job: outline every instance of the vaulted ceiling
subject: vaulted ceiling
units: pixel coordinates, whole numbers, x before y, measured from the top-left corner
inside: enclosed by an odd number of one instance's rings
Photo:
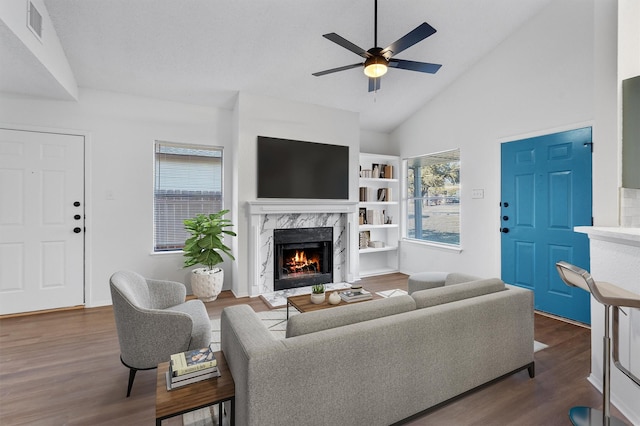
[[[44,0],[45,4],[79,87],[97,89],[232,109],[235,96],[239,91],[360,112],[362,129],[389,132],[449,85],[545,6],[551,0],[378,0],[378,43],[384,48],[425,21],[438,31],[432,36],[399,54],[397,58],[443,64],[442,68],[434,75],[391,68],[382,79],[380,91],[368,93],[368,80],[359,68],[319,77],[311,76],[314,72],[359,62],[363,59],[321,36],[332,31],[365,49],[374,47],[374,0]],[[31,71],[18,46],[11,46],[0,30],[3,57],[11,60],[0,83],[0,91],[32,94],[35,90],[49,97],[59,97],[54,88],[48,93],[47,75]]]

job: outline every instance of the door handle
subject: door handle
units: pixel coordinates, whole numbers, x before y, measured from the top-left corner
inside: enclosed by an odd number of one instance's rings
[[[505,221],[509,220],[509,217],[505,215],[506,216],[504,216],[501,218]]]
[[[81,215],[77,214],[75,216],[74,214],[74,218],[75,220],[79,220],[81,219]]]
[[[75,227],[73,230],[74,233],[79,233],[83,230],[79,227]]]
[[[500,232],[504,233],[506,233],[504,234],[509,233],[509,228],[500,228]]]

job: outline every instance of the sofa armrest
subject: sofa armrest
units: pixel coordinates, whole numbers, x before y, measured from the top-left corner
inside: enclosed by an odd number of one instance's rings
[[[251,403],[255,383],[249,381],[253,379],[251,372],[252,365],[256,363],[256,359],[272,358],[268,368],[263,374],[278,374],[278,369],[287,372],[287,368],[280,368],[283,364],[278,359],[283,348],[282,343],[283,339],[276,339],[270,331],[265,326],[250,306],[246,305],[237,305],[224,308],[221,315],[221,347],[226,359],[235,384],[236,406],[241,408],[236,410],[236,423],[241,425],[250,423],[247,419],[248,414],[247,409]],[[266,386],[271,386],[269,381]]]
[[[441,287],[418,291],[411,294],[415,301],[417,309],[429,307],[470,298],[505,290],[505,285],[503,281],[497,278],[490,278],[453,285],[448,285]]]
[[[411,294],[416,291],[440,287],[444,286],[448,273],[446,272],[423,272],[410,275],[408,279],[408,293]]]
[[[404,295],[389,298],[370,301],[363,303],[358,303],[327,309],[305,313],[304,315],[297,315],[289,318],[287,325],[286,337],[292,337],[370,320],[413,310],[417,307],[413,298],[409,296]]]

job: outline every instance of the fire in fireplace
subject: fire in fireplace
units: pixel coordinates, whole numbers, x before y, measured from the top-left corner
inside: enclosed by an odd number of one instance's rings
[[[278,229],[274,230],[274,290],[280,290],[324,283],[331,283],[333,279],[333,228],[328,227],[310,228]]]

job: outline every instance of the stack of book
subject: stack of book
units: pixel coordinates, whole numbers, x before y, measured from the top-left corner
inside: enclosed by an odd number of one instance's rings
[[[362,290],[356,292],[350,290],[339,293],[342,300],[348,303],[359,301],[367,300],[372,298],[372,294],[366,290],[362,289]]]
[[[217,361],[215,357],[213,347],[209,347],[196,350],[193,350],[171,355],[170,366],[166,374],[167,386],[167,390],[173,389],[203,380],[221,376],[217,367]]]

